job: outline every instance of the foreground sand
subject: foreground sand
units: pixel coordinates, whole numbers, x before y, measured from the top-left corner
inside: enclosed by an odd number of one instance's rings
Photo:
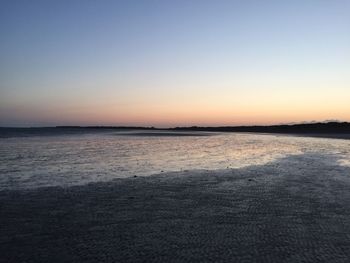
[[[112,183],[102,183],[66,188],[48,188],[26,191],[0,191],[0,253],[2,262],[350,262],[350,168],[338,165],[334,156],[302,155],[286,158],[262,166],[214,171],[193,171],[116,180]]]

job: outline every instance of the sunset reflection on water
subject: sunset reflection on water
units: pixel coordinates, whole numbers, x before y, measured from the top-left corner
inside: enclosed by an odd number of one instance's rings
[[[297,155],[307,153],[334,154],[342,165],[350,165],[350,141],[332,139],[299,137],[275,135],[223,133],[216,133],[210,136],[149,136],[149,134],[127,135],[116,132],[101,133],[80,135],[64,135],[39,137],[5,138],[1,139],[0,150],[0,189],[35,188],[45,186],[65,186],[85,184],[91,182],[105,181],[134,176],[146,176],[165,172],[198,169],[223,169],[240,168],[253,165],[261,165],[289,155]]]

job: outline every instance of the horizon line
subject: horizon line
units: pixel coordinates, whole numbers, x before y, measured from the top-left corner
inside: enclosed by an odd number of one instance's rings
[[[163,127],[158,127],[151,125],[152,126],[135,125],[129,126],[131,125],[63,125],[41,126],[0,126],[1,129],[6,128],[17,128],[22,129],[20,128],[26,129],[31,128],[35,129],[36,128],[90,128],[107,128],[138,129],[157,129],[161,130],[181,128],[227,128],[253,127],[266,127],[287,126],[304,125],[327,124],[350,124],[350,122],[346,121],[332,120],[328,120],[324,121],[309,121],[285,123],[274,124],[262,125],[257,124],[247,125],[216,125],[212,126],[202,125],[175,126]]]

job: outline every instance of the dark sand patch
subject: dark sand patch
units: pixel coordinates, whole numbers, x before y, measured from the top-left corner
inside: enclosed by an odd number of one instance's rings
[[[48,188],[24,191],[0,191],[0,253],[2,262],[350,262],[350,167],[337,166],[336,159],[331,156],[302,155],[289,157],[267,165],[220,171],[194,171],[124,179],[109,183],[101,183],[65,188]]]
[[[136,136],[155,137],[178,137],[197,136],[211,136],[216,134],[218,133],[210,132],[205,133],[203,132],[132,132],[128,133],[117,133],[116,135],[132,136]]]
[[[282,136],[286,136],[305,137],[317,138],[334,139],[338,139],[349,140],[350,138],[350,132],[349,134],[347,133],[275,133],[255,132],[234,132],[232,133],[243,134],[248,134],[265,135]]]
[[[308,137],[323,138],[340,139],[345,139],[349,140],[350,138],[350,132],[349,134],[345,133],[334,133],[324,134],[320,134],[314,133],[316,134],[304,134],[298,135],[296,136]]]

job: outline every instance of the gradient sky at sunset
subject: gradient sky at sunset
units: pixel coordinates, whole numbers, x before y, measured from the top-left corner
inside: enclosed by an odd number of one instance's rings
[[[335,119],[350,121],[350,1],[314,1],[308,0],[296,1],[143,1],[63,1],[20,1],[12,0],[0,2],[0,126],[102,125],[145,125],[149,126],[266,124]]]

